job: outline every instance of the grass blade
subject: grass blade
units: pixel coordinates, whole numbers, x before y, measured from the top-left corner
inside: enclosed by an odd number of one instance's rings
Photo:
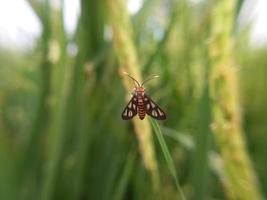
[[[173,176],[178,191],[181,199],[184,200],[186,199],[184,194],[181,188],[176,172],[173,160],[171,156],[165,141],[161,131],[156,121],[152,119],[150,119],[150,121],[152,125],[154,131],[159,142],[165,159],[168,167],[172,176]]]
[[[122,174],[119,181],[118,186],[114,195],[112,199],[115,200],[119,200],[123,199],[126,188],[129,181],[130,176],[133,169],[134,164],[136,156],[135,153],[131,152],[130,152],[127,160],[123,170],[122,169]]]
[[[208,154],[210,150],[211,142],[211,138],[210,125],[211,121],[210,116],[210,110],[209,91],[207,85],[203,92],[202,97],[199,102],[198,115],[198,131],[195,135],[195,149],[194,153],[192,173],[193,175],[193,189],[194,187],[193,199],[198,200],[202,200],[207,199],[208,191],[209,175],[209,161]],[[210,164],[212,164],[211,159]]]

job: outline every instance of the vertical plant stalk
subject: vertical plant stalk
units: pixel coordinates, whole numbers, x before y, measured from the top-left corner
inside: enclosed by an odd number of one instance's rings
[[[62,8],[57,14],[55,11],[53,16],[59,23],[57,27],[57,31],[53,30],[54,36],[56,40],[55,45],[57,44],[59,47],[59,58],[55,60],[53,71],[55,75],[53,77],[54,85],[54,101],[53,108],[51,112],[51,122],[49,128],[49,146],[47,163],[44,175],[40,197],[40,199],[45,200],[52,199],[55,193],[56,189],[56,183],[60,168],[61,163],[60,163],[62,155],[64,140],[65,140],[64,131],[65,102],[68,85],[68,83],[66,80],[66,69],[65,65],[67,40],[65,35],[63,23],[63,13]],[[52,49],[49,50],[52,51]]]
[[[195,147],[193,169],[193,185],[194,191],[192,199],[197,200],[203,200],[207,199],[208,189],[209,175],[208,158],[208,154],[210,149],[211,139],[211,133],[209,123],[210,125],[210,108],[209,93],[207,81],[206,82],[203,91],[202,96],[199,101],[198,120],[198,131],[195,135]],[[207,73],[205,73],[205,78],[207,77]]]
[[[246,147],[242,133],[241,124],[240,106],[238,99],[238,87],[236,71],[233,64],[232,55],[233,51],[232,46],[231,34],[233,25],[234,11],[235,1],[231,0],[223,0],[221,1],[216,1],[212,12],[211,21],[211,40],[209,44],[210,69],[209,84],[213,122],[211,127],[224,162],[225,177],[223,177],[223,182],[229,199],[255,200],[262,199],[259,189],[256,176],[250,160],[246,151]]]
[[[113,33],[113,42],[116,53],[118,57],[122,72],[123,70],[134,76],[137,80],[141,81],[141,77],[138,63],[136,50],[133,43],[132,36],[132,28],[130,24],[130,20],[127,13],[127,9],[125,4],[125,0],[107,0],[107,5],[108,17]],[[140,150],[143,157],[144,163],[146,168],[150,171],[152,175],[152,179],[154,186],[154,188],[158,186],[159,182],[158,168],[154,150],[153,141],[151,135],[151,128],[148,121],[146,119],[142,121],[136,118],[133,121],[135,130],[139,143]],[[124,84],[127,91],[132,91],[133,83],[125,77],[124,80]],[[127,100],[129,100],[129,95],[127,95]]]
[[[50,8],[50,4],[48,0],[43,2],[43,6],[37,3],[33,5],[33,1],[28,1],[36,13],[40,20],[43,28],[42,34],[40,42],[41,48],[41,59],[40,68],[38,73],[40,73],[40,91],[38,95],[38,102],[36,108],[35,115],[29,132],[29,136],[25,142],[25,146],[21,153],[23,155],[19,159],[19,165],[17,175],[17,179],[22,186],[19,192],[22,192],[24,188],[25,184],[31,176],[33,171],[38,167],[35,166],[41,167],[38,163],[38,159],[40,146],[40,139],[47,130],[51,110],[48,104],[48,100],[51,93],[51,70],[52,64],[50,60],[48,59],[49,55],[49,42],[51,38],[52,33],[51,28],[51,22],[50,15],[51,11]]]
[[[95,79],[97,75],[97,71],[99,68],[93,61],[104,45],[104,19],[103,10],[104,6],[102,1],[96,1],[80,0],[81,8],[81,13],[78,24],[77,31],[75,38],[79,50],[75,60],[74,66],[71,79],[71,88],[67,105],[68,114],[67,121],[69,122],[67,134],[72,134],[74,130],[77,134],[77,162],[74,169],[75,176],[73,176],[72,199],[86,198],[82,197],[87,189],[87,182],[86,178],[88,174],[88,168],[90,164],[90,154],[92,134],[93,134],[92,126],[94,126],[94,115],[96,112],[97,107],[92,106],[93,101],[92,95],[94,95],[93,89],[96,85]]]

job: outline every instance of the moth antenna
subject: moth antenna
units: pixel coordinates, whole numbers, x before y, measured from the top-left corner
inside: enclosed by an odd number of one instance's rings
[[[140,88],[140,83],[126,72],[123,73],[126,75],[134,81],[135,84],[136,82],[138,87],[139,86]]]
[[[142,82],[141,86],[143,86],[145,82],[147,82],[151,80],[159,77],[158,75],[155,75],[151,77]]]

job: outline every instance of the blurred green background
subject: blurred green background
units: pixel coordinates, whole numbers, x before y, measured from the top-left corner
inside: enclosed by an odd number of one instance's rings
[[[181,193],[176,187],[170,163],[165,162],[166,157],[155,136],[155,130],[147,118],[143,121],[139,120],[123,121],[121,115],[134,85],[121,72],[126,71],[139,80],[156,74],[161,77],[146,84],[148,94],[167,112],[167,120],[158,123],[171,155],[185,199],[209,200],[226,199],[251,200],[264,199],[267,195],[267,147],[267,95],[265,87],[267,83],[267,46],[251,45],[250,35],[251,29],[250,23],[240,28],[240,14],[246,1],[242,0],[205,0],[201,1],[171,0],[143,0],[140,8],[134,14],[130,14],[126,0],[81,0],[78,22],[71,34],[66,29],[64,6],[71,1],[28,0],[26,2],[34,14],[40,25],[40,33],[36,37],[32,45],[17,46],[13,44],[6,44],[2,39],[0,45],[0,200],[22,199],[29,200],[69,199],[120,200],[162,199],[167,200],[180,199]],[[16,11],[16,3],[13,8],[15,20],[21,17]],[[247,18],[250,14],[248,8],[243,18]]]

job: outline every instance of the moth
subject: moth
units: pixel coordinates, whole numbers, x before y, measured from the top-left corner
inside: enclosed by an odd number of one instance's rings
[[[126,106],[121,115],[123,120],[127,120],[132,119],[137,113],[139,117],[142,121],[145,118],[146,114],[147,114],[154,118],[158,120],[162,120],[166,119],[166,115],[164,111],[146,94],[145,89],[143,86],[145,82],[146,82],[153,79],[158,77],[159,76],[155,76],[147,79],[141,84],[135,79],[128,74],[125,74],[134,81],[135,87],[132,98]]]

